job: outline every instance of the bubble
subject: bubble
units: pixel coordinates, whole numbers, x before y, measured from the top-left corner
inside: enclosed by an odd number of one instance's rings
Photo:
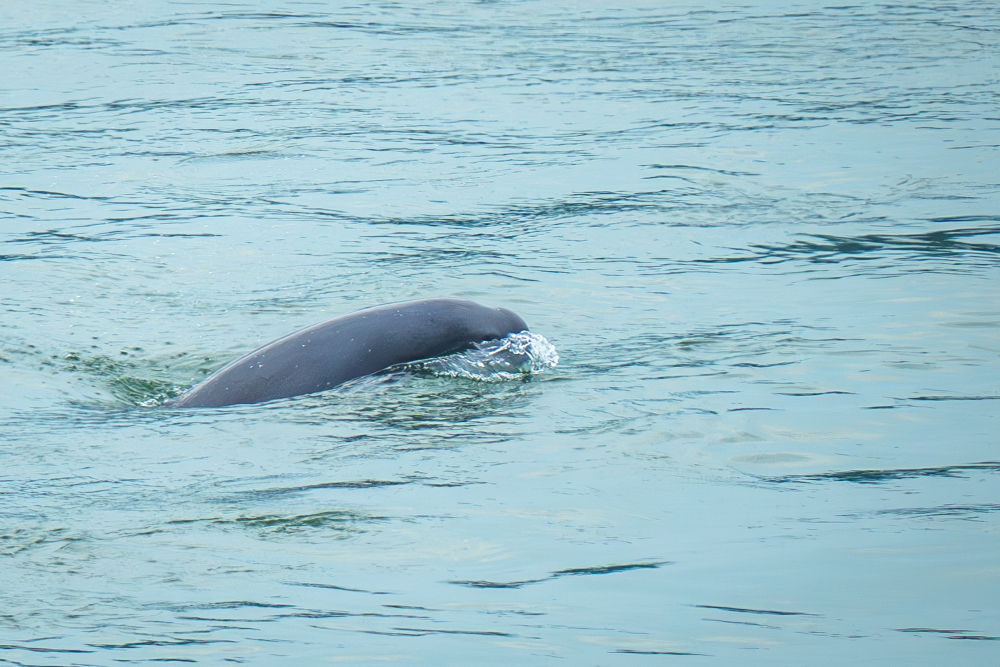
[[[530,332],[521,332],[511,334],[501,339],[479,343],[466,351],[420,362],[414,365],[415,369],[441,376],[456,377],[491,382],[518,379],[556,367],[559,359],[556,349],[544,336]]]

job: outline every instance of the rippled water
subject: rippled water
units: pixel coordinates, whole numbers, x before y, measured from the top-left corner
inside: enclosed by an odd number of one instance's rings
[[[157,662],[484,664],[993,664],[999,646],[1000,374],[1000,6],[996,3],[759,3],[715,9],[655,2],[545,3],[4,3],[0,8],[0,425],[0,663],[80,665]],[[334,392],[257,405],[201,410],[152,408],[249,349],[296,329],[380,302],[451,295],[512,308],[555,347],[560,363],[512,378],[430,369],[362,381]]]

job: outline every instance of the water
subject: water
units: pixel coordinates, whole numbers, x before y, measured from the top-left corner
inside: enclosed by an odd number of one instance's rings
[[[1000,157],[1000,7],[997,3],[753,4],[715,8],[646,2],[584,4],[548,1],[457,3],[4,3],[0,10],[0,397],[0,662],[19,665],[96,665],[163,662],[479,664],[996,664],[1000,643],[1000,452]],[[233,358],[289,331],[380,302],[453,295],[511,308],[556,349],[559,363],[506,377],[474,356],[272,404],[175,411],[157,405]]]

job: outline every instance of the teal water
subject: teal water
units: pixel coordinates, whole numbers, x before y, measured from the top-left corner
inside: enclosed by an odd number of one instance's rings
[[[1000,653],[1000,73],[1000,4],[985,3],[754,3],[724,6],[529,1],[460,3],[3,3],[0,15],[0,665],[103,665],[124,663],[365,664],[995,664]],[[223,409],[171,410],[159,404],[243,352],[298,328],[374,304],[432,296],[467,298],[515,310],[558,351],[559,361],[518,379],[406,372],[319,395]]]

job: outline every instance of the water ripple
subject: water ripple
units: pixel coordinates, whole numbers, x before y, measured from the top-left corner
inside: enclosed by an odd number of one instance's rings
[[[1000,225],[902,234],[864,234],[852,237],[821,234],[811,235],[789,243],[779,245],[751,244],[744,254],[724,258],[694,259],[694,263],[717,264],[752,262],[770,265],[781,265],[787,263],[803,263],[804,269],[810,265],[847,265],[861,269],[860,273],[870,275],[902,275],[912,270],[965,274],[994,268],[1000,251],[1000,244],[989,242],[972,242],[965,239],[1000,234]],[[845,271],[828,276],[835,279],[858,275],[857,271]]]
[[[982,471],[990,473],[1000,473],[1000,462],[979,462],[979,463],[923,468],[887,469],[853,470],[822,473],[787,475],[775,477],[768,477],[760,478],[766,481],[776,483],[789,483],[835,481],[843,481],[864,484],[874,484],[894,480],[930,477],[967,477],[966,471]]]
[[[480,580],[458,580],[447,582],[449,583],[472,588],[499,588],[503,589],[520,588],[526,585],[545,582],[567,576],[598,575],[622,572],[639,569],[655,569],[672,563],[668,561],[649,562],[609,565],[567,569],[555,571],[544,577],[539,578],[504,582],[500,582]]]

